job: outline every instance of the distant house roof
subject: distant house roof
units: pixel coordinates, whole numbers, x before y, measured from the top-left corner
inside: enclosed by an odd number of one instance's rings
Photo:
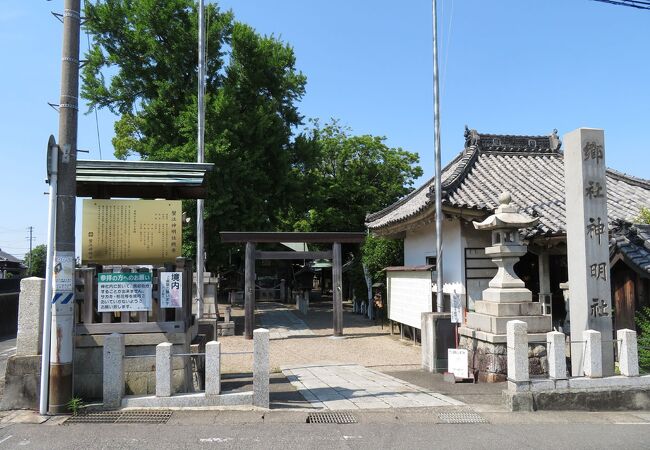
[[[613,237],[610,242],[610,254],[612,261],[618,255],[630,266],[646,278],[650,278],[650,225],[640,225],[638,224],[630,226],[622,223],[618,223]]]
[[[5,252],[0,249],[0,265],[3,269],[14,268],[12,269],[20,268],[24,267],[21,260],[10,254]]]
[[[213,164],[203,163],[143,161],[116,161],[78,160],[76,171],[76,188],[78,197],[108,198],[116,197],[152,199],[156,198],[175,199],[187,199],[206,198],[207,192],[206,173],[213,169]]]
[[[465,128],[465,149],[442,170],[442,208],[481,214],[491,213],[498,205],[498,197],[504,190],[511,193],[514,204],[528,214],[540,218],[539,224],[530,234],[551,236],[566,234],[566,228],[563,154],[560,149],[561,143],[555,131],[550,136],[523,136],[484,134]],[[434,210],[434,178],[430,178],[424,185],[388,207],[366,217],[366,226],[374,233],[388,235],[403,231],[407,223],[430,217]],[[641,207],[650,205],[650,181],[632,177],[608,168],[607,181],[609,221],[624,220],[629,222],[638,215]]]

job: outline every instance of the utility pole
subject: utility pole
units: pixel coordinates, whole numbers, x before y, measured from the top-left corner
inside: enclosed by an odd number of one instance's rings
[[[28,272],[31,277],[32,271],[32,261],[33,257],[32,253],[33,249],[32,245],[33,241],[33,226],[29,226],[28,229],[29,233],[29,237],[26,239],[29,239],[29,253],[28,268]]]
[[[56,220],[54,266],[54,285],[56,294],[63,294],[57,297],[64,299],[74,294],[76,170],[78,111],[79,68],[80,0],[64,0],[61,87],[59,107],[59,125],[57,211]],[[52,304],[52,327],[51,334],[50,367],[49,413],[56,414],[67,412],[67,404],[72,397],[73,365],[73,319],[74,301],[68,301],[64,304],[59,302]]]
[[[198,5],[198,23],[199,27],[198,46],[198,109],[197,163],[204,163],[205,108],[204,102],[205,90],[205,33],[204,0],[199,0]],[[196,266],[197,280],[196,284],[197,300],[197,319],[203,318],[204,282],[204,273],[205,269],[204,254],[204,199],[197,199],[197,241]]]
[[[440,125],[440,110],[439,87],[438,62],[437,21],[437,0],[432,0],[433,12],[433,66],[434,88],[434,145],[435,167],[435,203],[436,249],[437,294],[436,303],[436,312],[444,312],[443,281],[443,253],[442,236],[441,175],[442,177],[441,162]]]

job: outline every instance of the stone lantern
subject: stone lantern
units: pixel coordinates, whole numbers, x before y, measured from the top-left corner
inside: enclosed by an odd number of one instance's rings
[[[483,292],[483,300],[501,303],[531,301],[532,297],[530,290],[526,289],[524,283],[515,273],[514,266],[527,251],[527,246],[522,243],[519,229],[535,226],[539,220],[519,213],[515,206],[511,204],[511,195],[505,191],[499,198],[500,206],[496,209],[495,213],[481,222],[473,222],[476,229],[481,230],[488,230],[492,232],[492,246],[485,249],[486,255],[490,256],[498,268],[496,276],[489,282],[489,288]]]
[[[500,205],[491,216],[480,222],[474,222],[475,229],[491,231],[492,237],[492,246],[486,248],[485,252],[497,267],[497,273],[483,292],[482,299],[474,304],[475,310],[467,314],[466,324],[459,329],[460,347],[468,349],[470,356],[470,365],[478,374],[479,380],[488,382],[505,381],[507,374],[507,359],[506,330],[507,322],[513,320],[525,321],[528,325],[529,340],[532,344],[529,354],[529,370],[531,375],[544,374],[547,370],[546,351],[544,346],[534,342],[545,343],[546,339],[545,333],[552,330],[552,318],[542,314],[542,304],[532,301],[532,294],[514,271],[514,266],[527,251],[527,246],[522,242],[519,230],[537,225],[538,219],[521,214],[511,202],[511,195],[507,192],[500,195],[499,199]]]

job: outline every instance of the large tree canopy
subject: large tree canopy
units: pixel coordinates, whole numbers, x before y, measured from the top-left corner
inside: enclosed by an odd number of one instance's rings
[[[356,231],[364,229],[364,214],[384,207],[408,192],[421,172],[416,154],[386,146],[384,137],[353,136],[335,121],[321,128],[317,123],[298,134],[302,119],[297,106],[305,91],[306,77],[296,69],[293,48],[272,36],[262,36],[249,26],[236,21],[231,12],[224,12],[211,2],[206,8],[206,161],[216,165],[209,177],[209,189],[205,212],[207,267],[213,270],[228,259],[218,240],[218,232],[224,230],[271,230]],[[196,4],[191,0],[98,0],[85,5],[86,27],[93,40],[82,73],[82,95],[92,108],[107,108],[118,116],[113,142],[117,158],[138,157],[147,160],[196,161],[198,28]],[[194,227],[186,227],[184,249],[185,256],[194,255]],[[194,202],[185,202],[184,208],[194,218]]]
[[[422,169],[417,165],[418,155],[399,148],[390,148],[385,143],[386,138],[368,135],[350,136],[350,130],[342,126],[335,120],[322,127],[316,122],[313,128],[297,141],[300,148],[309,147],[308,151],[300,151],[304,158],[301,164],[294,165],[294,175],[303,190],[303,203],[301,212],[294,209],[288,219],[293,229],[304,231],[360,231],[365,229],[364,220],[367,213],[379,210],[391,204],[412,190],[415,179],[422,175]]]
[[[295,67],[295,57],[291,47],[272,37],[259,36],[251,27],[235,21],[231,12],[222,12],[213,3],[206,6],[207,37],[206,68],[206,161],[215,163],[215,171],[210,175],[209,196],[206,202],[206,224],[209,261],[218,255],[218,230],[235,229],[246,230],[274,228],[279,211],[285,207],[293,151],[292,128],[302,124],[296,103],[303,96],[306,79]],[[106,0],[86,4],[86,25],[93,40],[82,75],[82,94],[91,107],[106,107],[119,116],[113,141],[116,157],[123,158],[133,154],[149,160],[196,161],[197,64],[198,58],[197,42],[198,28],[195,2],[188,0]]]

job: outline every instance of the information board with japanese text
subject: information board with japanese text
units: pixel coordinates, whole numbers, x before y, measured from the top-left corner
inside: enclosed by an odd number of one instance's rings
[[[83,203],[82,238],[82,264],[154,264],[172,262],[181,255],[182,239],[182,202],[163,200],[106,200],[86,199]]]
[[[149,271],[144,273],[98,273],[98,312],[127,311],[147,311],[151,310],[152,304],[152,275]]]
[[[182,308],[182,293],[183,295],[182,286],[182,272],[160,272],[160,308]]]

